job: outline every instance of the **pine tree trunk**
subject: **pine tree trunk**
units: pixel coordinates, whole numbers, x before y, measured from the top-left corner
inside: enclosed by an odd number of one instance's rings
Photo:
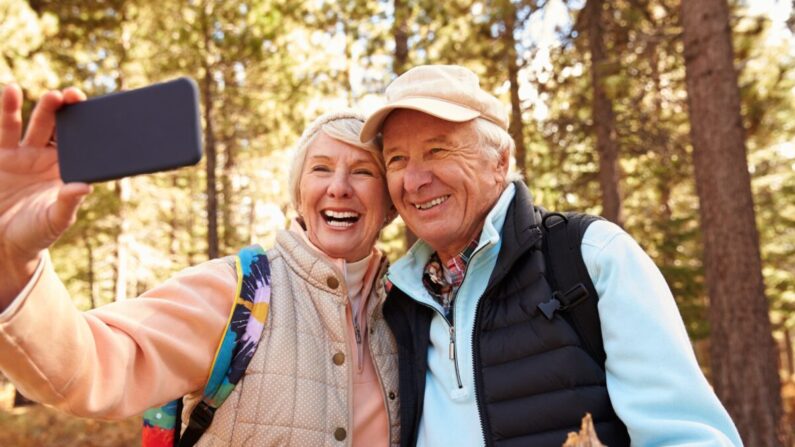
[[[93,246],[87,234],[83,235],[86,250],[87,262],[88,266],[87,271],[87,280],[89,292],[90,309],[96,308],[96,294],[95,263]]]
[[[129,242],[129,229],[130,223],[128,217],[131,194],[131,178],[124,178],[115,182],[116,193],[119,203],[118,220],[119,218],[119,230],[116,239],[116,258],[115,273],[114,296],[115,301],[125,300],[128,296],[127,287],[128,280]]]
[[[409,14],[409,10],[405,0],[393,0],[394,14],[393,35],[395,43],[395,49],[393,61],[393,71],[396,76],[399,76],[408,69],[408,39],[407,22]],[[406,251],[418,240],[417,236],[406,226],[404,230],[405,245]]]
[[[179,206],[176,197],[172,192],[170,203],[170,211],[168,237],[168,249],[169,259],[174,260],[179,248],[178,237],[178,231],[179,221],[178,217],[179,211]],[[171,177],[171,185],[172,189],[177,189],[179,186],[178,174],[174,173]]]
[[[407,70],[408,58],[408,39],[407,22],[409,14],[409,10],[405,0],[393,0],[394,15],[393,34],[395,45],[395,49],[393,63],[393,72],[397,77]]]
[[[682,1],[682,17],[687,86],[697,192],[699,197],[704,246],[705,273],[710,305],[712,375],[714,389],[732,415],[746,446],[782,446],[786,444],[777,353],[772,334],[768,305],[765,295],[750,178],[747,166],[745,138],[740,111],[740,99],[736,72],[734,68],[728,5],[726,0]]]
[[[510,84],[511,112],[511,118],[509,132],[515,143],[515,159],[517,171],[524,176],[526,175],[526,147],[524,137],[524,127],[522,119],[522,114],[521,103],[519,95],[519,67],[517,62],[516,45],[514,34],[516,23],[516,8],[512,3],[508,2],[504,15],[505,28],[502,36],[505,54],[505,60],[508,70],[508,77]]]
[[[212,86],[213,82],[211,66],[209,60],[209,55],[211,43],[210,14],[204,7],[202,13],[202,19],[205,59],[201,81],[204,110],[206,169],[207,224],[207,255],[209,259],[217,258],[219,253],[218,222],[217,216],[218,212],[218,191],[216,180],[217,153],[213,128],[213,91]]]
[[[795,353],[792,340],[792,332],[788,328],[784,328],[783,332],[784,342],[784,350],[786,365],[787,376],[789,380],[795,380]]]
[[[587,15],[588,29],[588,38],[591,60],[591,74],[593,94],[592,103],[592,115],[593,125],[596,137],[596,147],[599,158],[599,179],[602,196],[602,216],[619,225],[623,225],[622,206],[619,185],[620,181],[619,150],[616,132],[616,120],[611,100],[607,95],[604,87],[605,77],[605,67],[609,65],[604,43],[604,0],[589,0],[584,11]]]
[[[233,126],[231,131],[223,132],[223,140],[224,162],[222,170],[221,187],[222,185],[221,194],[222,200],[221,209],[223,237],[223,252],[229,253],[238,249],[240,244],[234,209],[235,193],[232,178],[234,176],[236,168],[237,140],[237,132]],[[234,75],[231,69],[226,71],[225,76],[226,92],[230,92],[234,87]],[[233,113],[226,108],[227,102],[223,102],[221,110],[222,115],[228,117]]]
[[[130,239],[130,222],[128,218],[132,190],[131,179],[127,177],[115,182],[116,193],[119,203],[119,209],[118,213],[119,223],[119,230],[116,239],[116,263],[114,293],[115,301],[125,300],[128,296],[127,288]],[[126,87],[123,66],[127,58],[127,49],[130,43],[126,41],[122,41],[119,50],[119,60],[117,70],[117,74],[116,87],[117,91],[123,91]]]

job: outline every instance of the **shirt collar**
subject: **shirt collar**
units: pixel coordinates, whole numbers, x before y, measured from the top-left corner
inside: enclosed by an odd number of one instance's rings
[[[390,267],[388,277],[390,282],[389,287],[394,283],[402,290],[410,295],[417,297],[427,291],[419,279],[423,276],[427,264],[434,252],[432,248],[422,240],[418,240],[407,253]],[[477,242],[476,246],[469,255],[468,264],[474,254],[483,247],[493,244],[497,244],[499,241],[507,211],[515,196],[515,187],[514,183],[509,183],[494,206],[486,217],[480,237],[475,239]]]

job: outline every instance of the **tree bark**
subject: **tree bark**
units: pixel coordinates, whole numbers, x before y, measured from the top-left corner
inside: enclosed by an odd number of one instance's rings
[[[407,23],[409,12],[407,5],[404,0],[393,0],[394,15],[393,34],[395,45],[395,51],[393,61],[393,72],[397,77],[406,71],[408,62],[408,36]]]
[[[682,1],[681,12],[694,165],[704,243],[704,266],[710,304],[712,374],[714,389],[732,415],[746,446],[787,446],[787,428],[784,424],[777,352],[773,338],[763,280],[750,177],[747,167],[745,138],[740,111],[740,100],[737,76],[734,66],[728,6],[726,0]]]
[[[591,61],[591,76],[593,93],[592,104],[592,116],[594,132],[596,137],[596,147],[599,159],[599,179],[602,197],[602,216],[619,225],[623,225],[622,204],[619,184],[620,184],[619,149],[616,131],[616,120],[612,103],[606,92],[604,84],[606,68],[609,64],[604,42],[604,0],[589,0],[584,10],[587,16],[588,30],[588,39]]]
[[[172,191],[170,201],[170,211],[168,237],[168,249],[169,259],[174,260],[179,248],[178,237],[178,233],[179,221],[178,217],[179,211],[179,205],[175,195]],[[171,184],[172,190],[179,188],[178,174],[174,173],[171,177]]]
[[[395,50],[393,60],[393,72],[398,77],[406,71],[408,62],[408,37],[407,24],[409,13],[408,7],[404,0],[393,0],[394,13],[393,36],[395,44]],[[406,251],[418,240],[417,236],[406,226],[404,230],[405,245]]]
[[[221,183],[221,196],[223,201],[221,207],[223,238],[223,249],[225,253],[239,249],[239,234],[235,218],[234,207],[235,193],[232,178],[236,169],[237,139],[237,130],[232,123],[232,129],[221,133],[223,137],[224,165],[223,164]],[[226,88],[225,92],[229,92],[231,88],[236,88],[234,77],[232,70],[227,70],[225,74],[225,82]],[[222,115],[227,117],[232,116],[232,112],[228,110],[226,106],[222,106],[221,111]]]
[[[784,345],[786,364],[787,377],[791,380],[795,380],[795,351],[793,346],[792,337],[792,332],[786,326],[783,330],[784,341]]]
[[[127,290],[130,238],[130,222],[128,218],[132,190],[131,179],[128,177],[115,181],[116,194],[119,202],[118,216],[119,220],[119,230],[116,239],[116,263],[114,293],[115,301],[125,300],[128,296]],[[127,88],[124,72],[124,65],[128,59],[129,36],[124,29],[127,15],[124,7],[121,7],[121,38],[118,54],[119,59],[117,68],[116,91],[123,91]]]
[[[119,225],[118,234],[116,238],[116,254],[115,277],[114,293],[115,301],[123,300],[127,298],[128,269],[129,253],[129,231],[130,223],[128,217],[128,211],[131,194],[131,178],[123,178],[115,182],[116,195],[119,202],[119,209],[118,213]]]
[[[96,308],[96,294],[95,263],[93,245],[90,240],[88,234],[84,234],[83,238],[86,249],[87,261],[88,266],[87,277],[88,287],[89,291],[90,309]]]
[[[204,109],[205,133],[206,175],[207,219],[207,255],[209,259],[217,258],[219,253],[218,223],[217,219],[218,209],[218,193],[216,181],[216,173],[217,157],[213,124],[213,88],[212,69],[209,59],[209,55],[211,43],[210,14],[205,6],[202,10],[202,20],[204,43],[204,55],[203,74],[201,80]]]
[[[526,147],[524,137],[524,127],[522,119],[522,112],[521,103],[519,95],[519,79],[518,81],[519,68],[517,60],[516,45],[514,34],[516,26],[516,8],[511,2],[507,2],[504,14],[504,21],[505,27],[502,38],[505,52],[505,60],[508,70],[508,77],[510,84],[511,112],[511,119],[509,128],[509,132],[515,143],[515,159],[517,171],[524,176],[526,175]]]

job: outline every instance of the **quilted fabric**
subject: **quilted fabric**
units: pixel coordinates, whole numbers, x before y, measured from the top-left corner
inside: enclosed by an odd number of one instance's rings
[[[335,287],[343,282],[340,271],[327,262],[315,256],[300,238],[286,231],[278,233],[275,247],[267,252],[272,272],[272,289],[270,313],[257,350],[241,382],[217,412],[212,424],[196,446],[252,446],[333,447],[351,445],[352,415],[349,410],[352,399],[352,362],[346,360],[340,366],[332,359],[341,352],[348,360],[352,356],[345,339],[346,310],[347,300],[342,287]],[[385,298],[383,287],[374,287],[367,311],[369,333],[367,339],[387,404],[391,445],[399,445],[399,407],[397,375],[397,349],[379,307]],[[184,418],[198,401],[188,399],[183,414]]]

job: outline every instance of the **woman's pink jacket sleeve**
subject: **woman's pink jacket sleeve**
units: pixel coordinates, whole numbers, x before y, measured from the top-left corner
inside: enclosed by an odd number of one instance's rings
[[[139,297],[110,304],[88,312],[81,312],[75,308],[66,289],[55,273],[46,255],[40,273],[26,291],[0,315],[0,370],[29,398],[58,407],[76,415],[104,418],[123,418],[203,388],[235,295],[236,279],[233,267],[224,260],[214,260],[185,270]]]

